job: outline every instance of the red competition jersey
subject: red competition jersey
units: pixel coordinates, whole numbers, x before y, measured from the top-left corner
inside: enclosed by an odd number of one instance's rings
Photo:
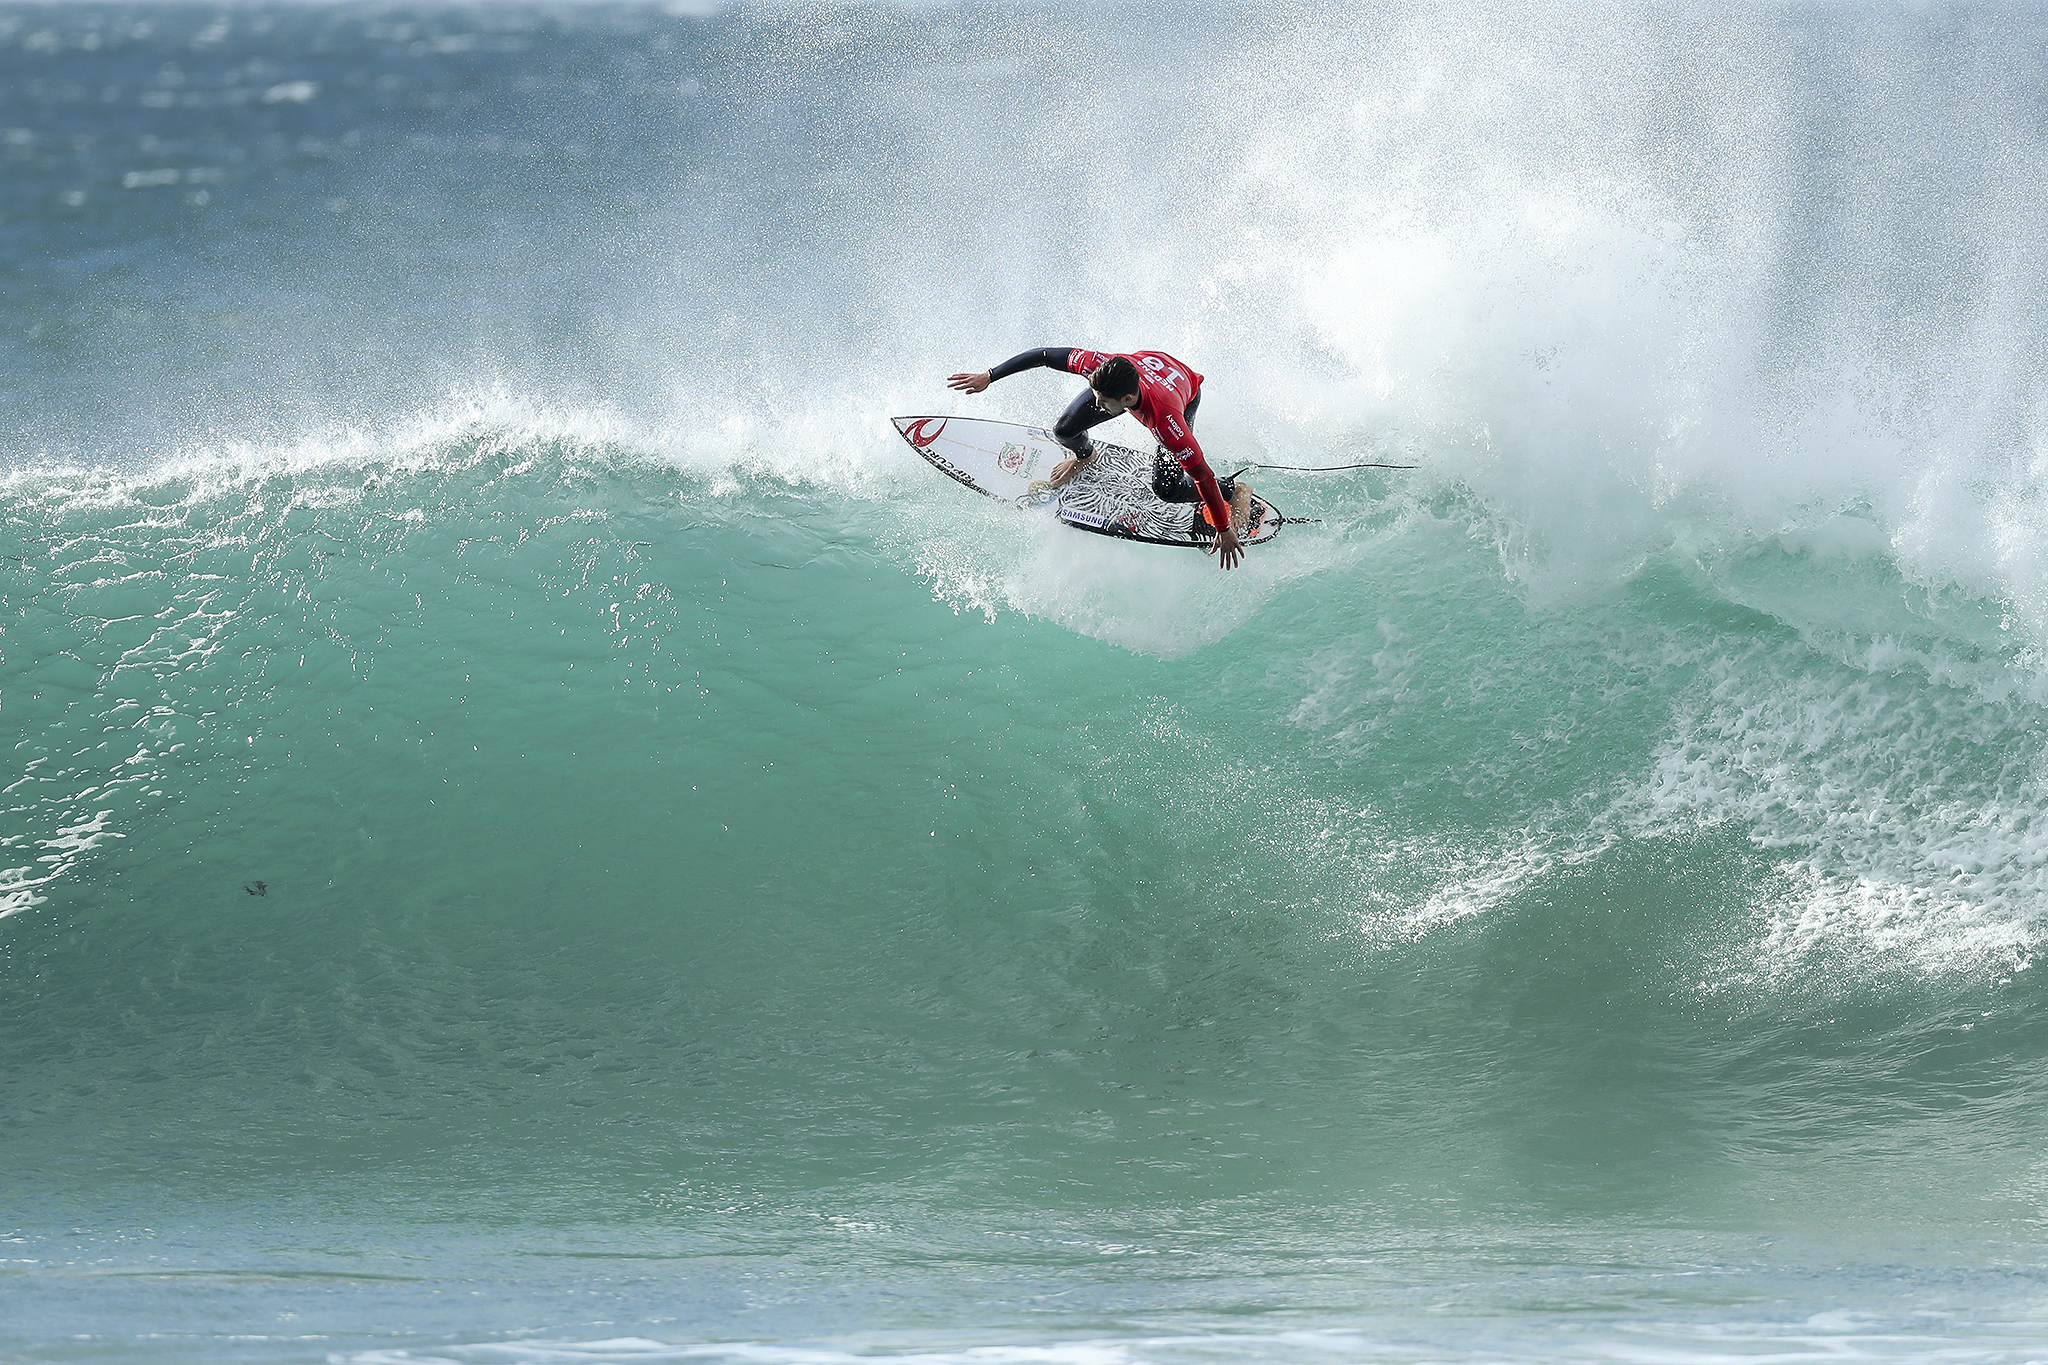
[[[1127,353],[1139,372],[1140,402],[1130,413],[1147,428],[1190,476],[1201,493],[1212,524],[1220,528],[1229,526],[1229,508],[1223,499],[1219,485],[1185,419],[1185,408],[1199,390],[1204,377],[1173,357],[1157,350]],[[1076,348],[1069,353],[1068,370],[1086,376],[1112,358],[1111,354]]]

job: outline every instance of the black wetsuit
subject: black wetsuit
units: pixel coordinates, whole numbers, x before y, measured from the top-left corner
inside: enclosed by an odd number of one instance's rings
[[[1096,405],[1093,388],[1085,389],[1070,402],[1053,425],[1053,437],[1060,444],[1082,458],[1091,458],[1095,452],[1087,431],[1122,414],[1108,411]],[[1152,489],[1162,501],[1181,503],[1202,501],[1195,481],[1162,446],[1155,449]],[[991,383],[1028,369],[1044,367],[1068,373],[1072,347],[1046,347],[1021,353],[989,369]],[[1199,387],[1184,408],[1183,419],[1191,430],[1201,398]],[[1218,479],[1225,503],[1234,496],[1235,479],[1227,476]]]

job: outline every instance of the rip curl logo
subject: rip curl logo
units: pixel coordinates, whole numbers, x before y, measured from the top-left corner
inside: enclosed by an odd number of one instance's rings
[[[934,429],[927,431],[928,425],[935,419],[924,418],[918,420],[902,431],[906,439],[916,450],[925,451],[940,438],[949,419],[938,419],[939,425]]]

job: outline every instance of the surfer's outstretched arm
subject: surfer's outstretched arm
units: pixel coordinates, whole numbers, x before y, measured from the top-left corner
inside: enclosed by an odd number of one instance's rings
[[[991,383],[1023,370],[1044,367],[1066,372],[1072,347],[1046,347],[1020,353],[984,372],[954,374],[946,380],[949,387],[962,392],[974,394],[984,391]]]

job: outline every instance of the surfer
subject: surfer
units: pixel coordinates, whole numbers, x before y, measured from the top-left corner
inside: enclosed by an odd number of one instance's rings
[[[997,380],[1027,369],[1043,367],[1087,376],[1090,386],[1070,403],[1053,426],[1054,440],[1074,453],[1052,470],[1051,485],[1059,488],[1087,467],[1096,454],[1087,430],[1128,411],[1159,440],[1152,482],[1154,494],[1167,503],[1200,503],[1202,517],[1217,530],[1214,543],[1221,568],[1232,569],[1240,560],[1251,498],[1250,486],[1229,478],[1217,479],[1190,430],[1201,398],[1202,376],[1167,354],[1153,350],[1114,355],[1077,348],[1048,347],[1019,354],[985,372],[953,374],[946,382],[951,389],[977,395]]]

